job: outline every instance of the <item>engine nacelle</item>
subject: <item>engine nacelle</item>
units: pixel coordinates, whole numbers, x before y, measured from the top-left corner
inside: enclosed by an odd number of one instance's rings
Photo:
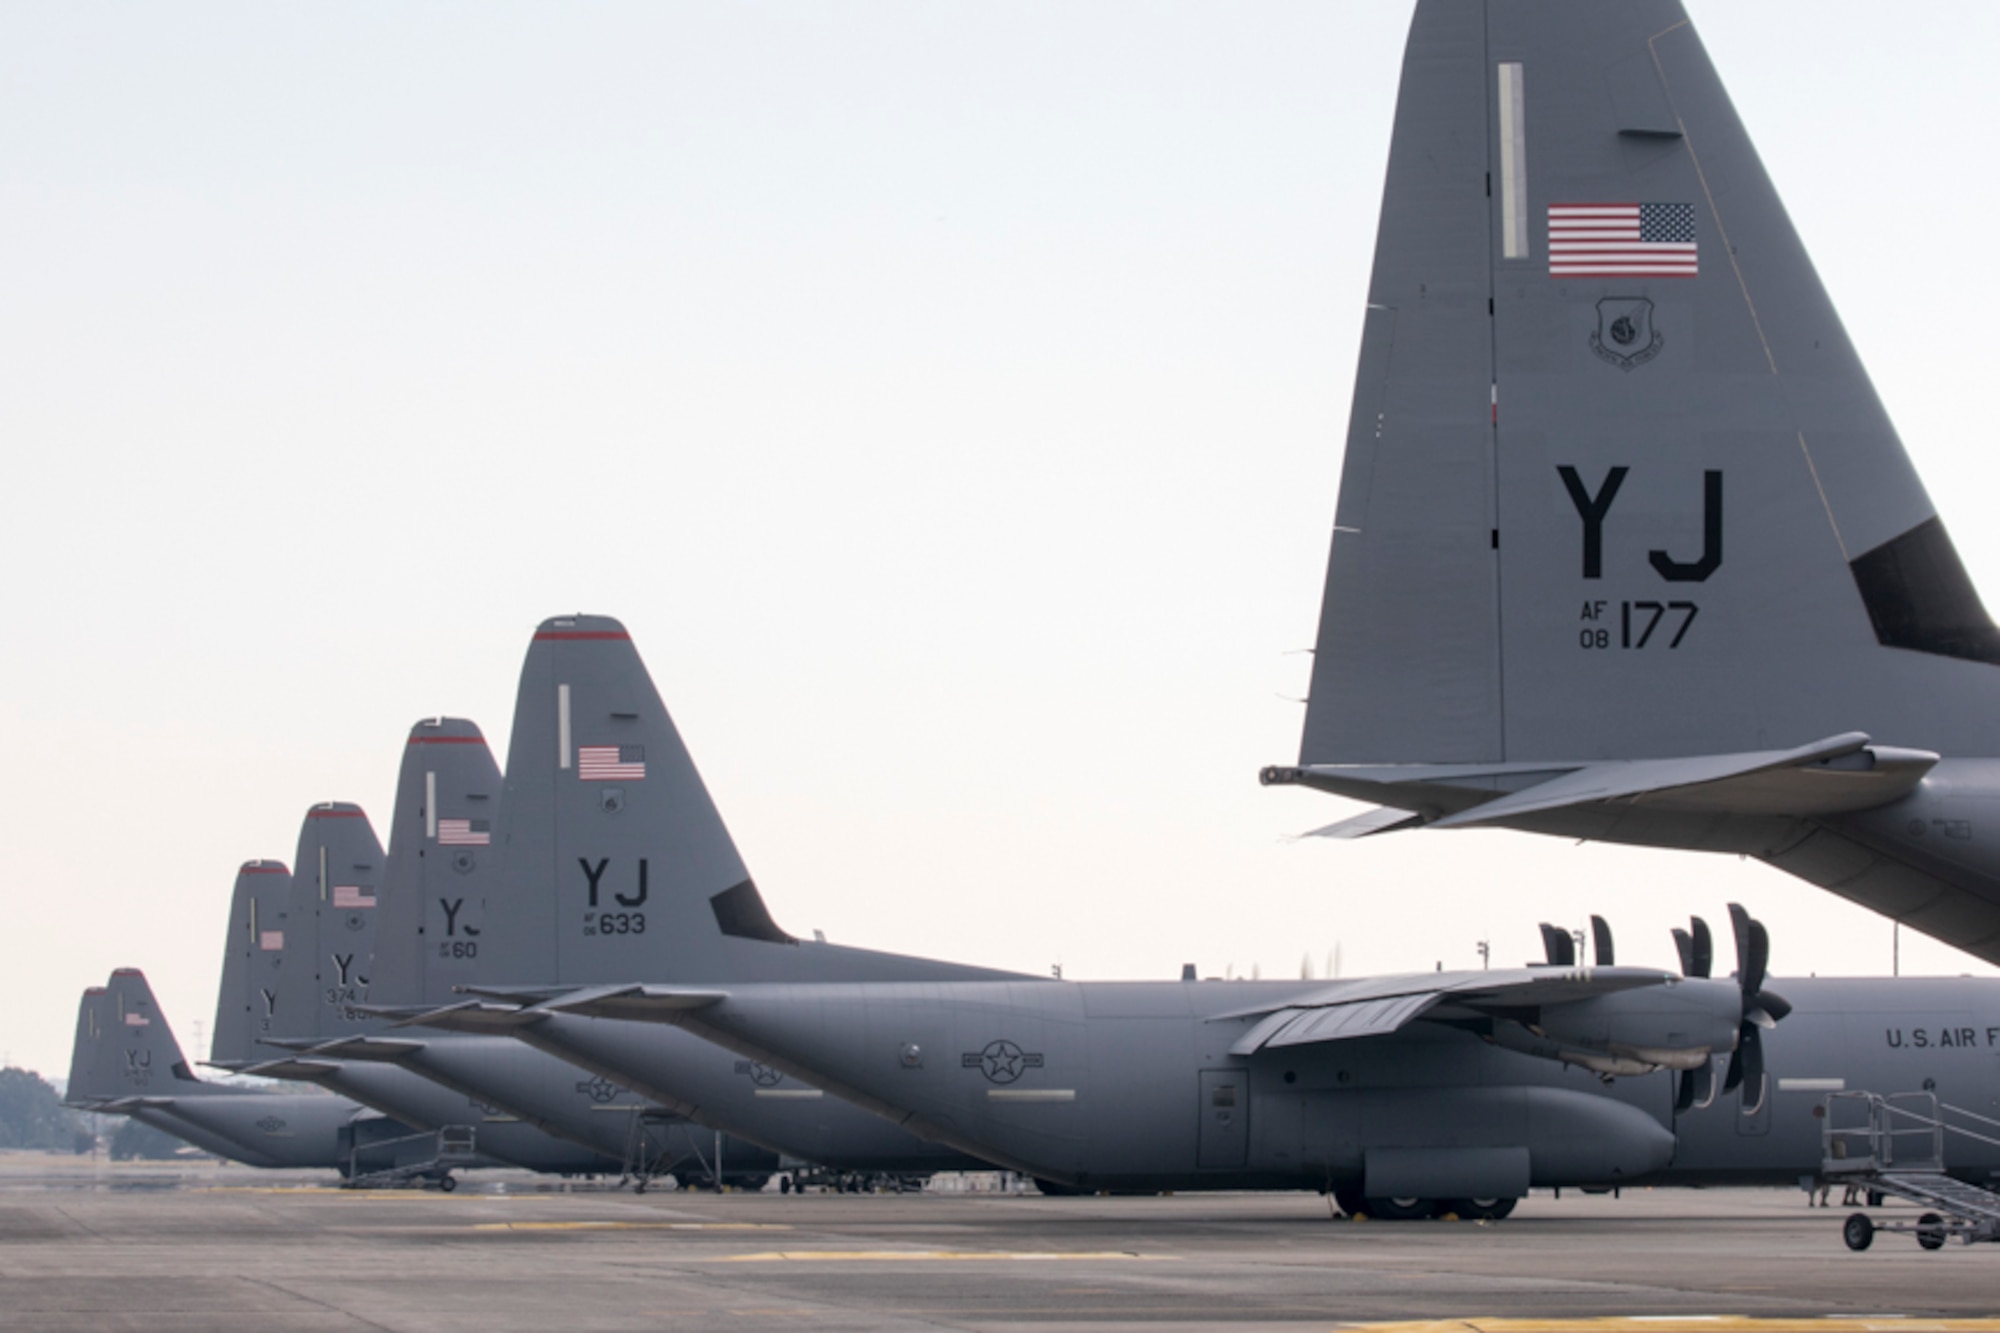
[[[1496,1023],[1491,1037],[1499,1045],[1590,1069],[1604,1075],[1640,1075],[1660,1069],[1686,1070],[1704,1065],[1718,1052],[1733,1051],[1742,1019],[1742,996],[1736,984],[1730,980],[1682,979],[1541,1008],[1536,1014]]]

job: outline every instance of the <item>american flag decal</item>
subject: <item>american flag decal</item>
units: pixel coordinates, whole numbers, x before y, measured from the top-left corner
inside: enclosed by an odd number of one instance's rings
[[[1679,203],[1559,203],[1548,207],[1549,270],[1551,277],[1693,277],[1699,275],[1693,204]]]
[[[581,746],[577,753],[577,769],[579,778],[586,781],[639,780],[645,777],[644,749],[641,745],[620,746]]]
[[[284,932],[280,930],[265,930],[260,932],[259,939],[259,951],[281,951],[284,946]]]
[[[150,1026],[150,1019],[146,1015],[136,1012],[126,1012],[124,1016],[124,1024],[130,1027],[145,1027]]]
[[[359,887],[344,885],[333,886],[331,902],[334,908],[373,908],[376,904],[375,896]]]
[[[442,845],[485,846],[490,844],[490,820],[454,819],[440,818],[437,825],[437,841]]]

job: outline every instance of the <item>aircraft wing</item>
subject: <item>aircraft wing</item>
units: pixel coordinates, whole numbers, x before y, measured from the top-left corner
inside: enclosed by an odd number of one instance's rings
[[[1391,1034],[1422,1018],[1442,1011],[1456,1017],[1517,1017],[1540,1009],[1648,987],[1681,984],[1679,975],[1651,969],[1610,967],[1602,968],[1534,968],[1384,977],[1328,987],[1263,1008],[1218,1015],[1212,1021],[1262,1015],[1231,1047],[1231,1054],[1248,1055],[1262,1050]]]

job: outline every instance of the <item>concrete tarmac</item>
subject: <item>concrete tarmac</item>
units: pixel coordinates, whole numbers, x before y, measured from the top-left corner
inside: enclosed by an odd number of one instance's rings
[[[337,1191],[322,1173],[261,1173],[238,1167],[108,1164],[29,1154],[0,1154],[0,1327],[45,1329],[416,1330],[731,1328],[916,1329],[1338,1327],[1374,1321],[1649,1318],[1632,1329],[1719,1328],[1712,1315],[1792,1320],[1844,1315],[1819,1327],[1916,1329],[2000,1312],[2000,1245],[1921,1250],[1909,1235],[1881,1235],[1867,1253],[1848,1252],[1838,1234],[1847,1210],[1810,1208],[1799,1191],[1630,1191],[1622,1198],[1536,1195],[1502,1223],[1330,1221],[1325,1200],[1304,1194],[1054,1199],[1035,1194],[721,1195],[566,1187],[517,1172],[470,1173],[456,1193]]]

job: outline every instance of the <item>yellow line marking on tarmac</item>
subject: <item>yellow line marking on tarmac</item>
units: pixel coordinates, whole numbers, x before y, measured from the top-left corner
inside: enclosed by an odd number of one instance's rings
[[[312,1194],[351,1199],[420,1199],[439,1200],[449,1197],[455,1201],[516,1199],[536,1196],[480,1193],[448,1196],[441,1191],[420,1189],[376,1190],[352,1190],[331,1186],[203,1186],[190,1189],[190,1193],[281,1195],[286,1194]]]
[[[737,1231],[789,1231],[794,1228],[787,1224],[677,1222],[580,1220],[576,1221],[540,1221],[506,1222],[475,1224],[471,1229],[478,1231],[575,1231],[630,1230]]]
[[[1611,1319],[1420,1319],[1406,1323],[1349,1323],[1340,1327],[1373,1333],[1837,1333],[1845,1333],[1850,1329],[1883,1329],[1889,1333],[2000,1333],[2000,1319],[1907,1319],[1902,1315],[1816,1315],[1802,1319],[1753,1319],[1747,1315],[1630,1315]]]
[[[1130,1252],[903,1251],[897,1250],[796,1250],[792,1251],[772,1251],[716,1257],[713,1262],[748,1263],[817,1262],[989,1262],[1148,1261],[1165,1256],[1151,1256]]]
[[[1547,1319],[1472,1318],[1340,1325],[1345,1329],[1377,1333],[1834,1333],[1849,1330],[1883,1330],[1895,1333],[2000,1333],[2000,1319],[1981,1318],[1961,1319],[1909,1318],[1897,1315],[1847,1315],[1766,1318],[1724,1314]]]

